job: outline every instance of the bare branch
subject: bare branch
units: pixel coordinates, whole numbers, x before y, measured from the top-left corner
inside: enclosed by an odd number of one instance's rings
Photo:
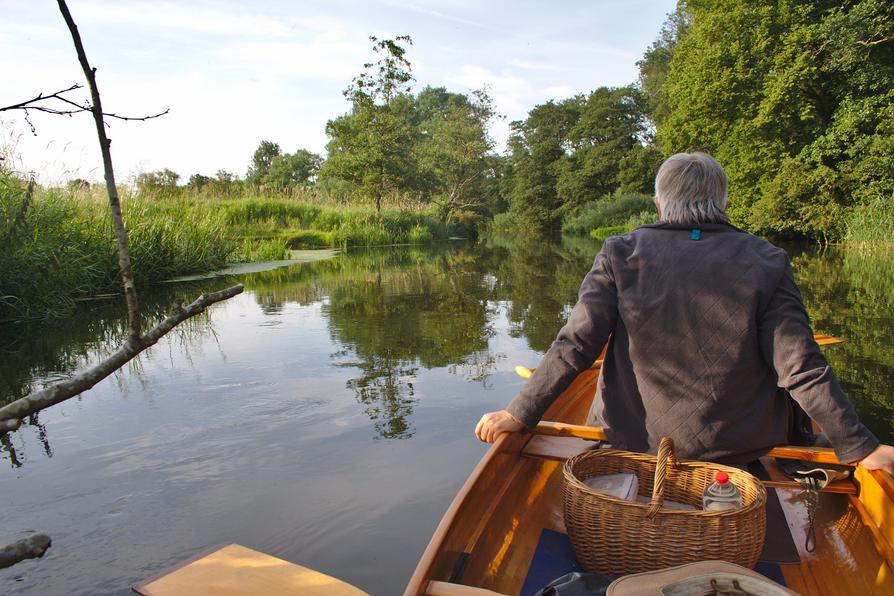
[[[857,44],[866,47],[870,47],[891,41],[894,41],[894,35],[889,35],[884,37],[868,40],[863,40],[857,41]]]
[[[46,95],[42,93],[31,99],[12,105],[0,107],[0,112],[15,110],[25,111],[26,117],[30,110],[55,115],[71,115],[84,112],[92,112],[93,108],[88,101],[81,104],[66,97],[65,94],[83,88],[81,84],[75,84],[67,88]],[[113,118],[126,121],[144,121],[160,117],[169,114],[170,108],[158,113],[145,116],[123,116],[115,113],[107,112],[102,113],[103,118]],[[51,101],[59,101],[69,106],[69,109],[61,109],[45,104]],[[34,128],[32,124],[32,133]]]
[[[76,25],[64,0],[58,0],[58,5],[71,34],[79,61],[89,85],[92,101],[92,109],[104,165],[105,179],[116,237],[119,267],[127,305],[131,341],[138,342],[140,338],[140,320],[138,300],[133,274],[127,240],[127,234],[123,221],[110,150],[110,142],[105,131],[102,106],[95,75],[95,69],[90,66]]]
[[[81,372],[71,378],[40,390],[0,408],[0,431],[4,430],[2,425],[17,426],[23,418],[75,396],[91,388],[117,370],[144,350],[151,346],[180,323],[204,311],[210,305],[232,297],[242,292],[244,288],[241,283],[232,287],[206,295],[202,295],[185,308],[176,308],[162,321],[147,332],[145,336],[136,338],[130,337],[110,356],[91,368]]]
[[[45,552],[51,545],[51,540],[49,536],[43,533],[35,533],[14,543],[0,548],[0,568],[4,568],[9,567],[25,559],[42,557]]]
[[[50,99],[59,99],[67,102],[68,100],[62,97],[63,94],[69,92],[82,88],[83,86],[79,84],[75,84],[67,88],[48,95],[39,94],[34,98],[15,104],[3,107],[0,107],[0,112],[11,110],[28,108],[39,109],[33,106],[33,104]]]

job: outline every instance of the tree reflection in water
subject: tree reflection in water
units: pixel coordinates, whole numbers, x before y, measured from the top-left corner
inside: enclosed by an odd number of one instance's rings
[[[201,287],[163,287],[145,297],[155,317],[161,316],[176,296],[216,289],[235,282],[244,282],[265,315],[281,324],[291,312],[286,305],[318,305],[335,350],[328,363],[344,370],[346,386],[371,421],[376,438],[403,439],[414,435],[412,416],[420,398],[415,386],[420,370],[438,368],[485,387],[505,356],[492,343],[498,324],[538,352],[547,350],[577,297],[578,288],[599,247],[594,240],[568,237],[560,242],[529,236],[432,247],[391,247],[350,251],[330,260],[207,282]],[[894,257],[790,248],[794,269],[816,330],[846,338],[846,343],[825,351],[862,417],[883,440],[891,441],[894,424],[894,353]],[[88,307],[78,317],[49,324],[8,324],[0,328],[0,404],[21,396],[43,382],[64,376],[85,361],[120,343],[127,329],[118,303]],[[208,318],[189,321],[178,357],[187,359],[191,342],[214,334]],[[14,435],[0,437],[0,456],[17,466],[27,458]],[[44,428],[30,426],[48,457],[53,454]]]
[[[415,396],[413,382],[418,369],[394,360],[390,353],[381,358],[374,358],[358,365],[363,370],[364,374],[347,382],[347,387],[355,392],[357,401],[364,406],[364,412],[373,422],[377,438],[394,439],[405,439],[413,436],[414,430],[409,421],[414,407],[418,400]]]

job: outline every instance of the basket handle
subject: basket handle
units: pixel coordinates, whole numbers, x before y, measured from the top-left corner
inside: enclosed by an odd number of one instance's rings
[[[672,438],[665,437],[660,440],[660,442],[656,458],[657,463],[650,506],[647,512],[647,517],[651,519],[655,516],[663,504],[664,496],[665,482],[669,465],[673,468],[677,468],[679,465],[674,454]]]

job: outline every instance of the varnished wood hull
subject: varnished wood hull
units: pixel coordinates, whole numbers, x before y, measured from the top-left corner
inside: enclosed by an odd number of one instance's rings
[[[450,506],[427,547],[407,587],[405,596],[424,594],[464,594],[462,585],[510,595],[519,594],[543,528],[565,532],[562,511],[562,464],[565,459],[587,448],[590,443],[580,438],[519,433],[501,435],[479,463]],[[767,484],[778,487],[778,494],[801,559],[800,565],[781,565],[788,587],[802,594],[894,594],[894,481],[886,474],[858,469],[854,481],[836,485],[835,492],[823,493],[817,521],[817,548],[810,554],[803,546],[807,522],[803,493],[777,474],[774,466],[768,464],[773,480]],[[574,425],[584,424],[594,393],[598,367],[584,372],[544,415],[544,419]]]

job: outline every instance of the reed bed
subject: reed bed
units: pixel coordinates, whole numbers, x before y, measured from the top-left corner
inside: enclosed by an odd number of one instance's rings
[[[146,285],[181,275],[211,271],[231,262],[280,260],[286,258],[289,249],[427,243],[448,238],[448,228],[432,214],[418,209],[388,209],[378,213],[370,207],[344,207],[311,204],[287,197],[245,197],[213,200],[196,196],[138,197],[122,189],[122,207],[137,284]],[[37,188],[29,195],[25,181],[0,169],[0,231],[5,249],[0,256],[0,320],[62,317],[70,315],[79,299],[121,291],[112,225],[104,193],[96,187],[71,190]]]

